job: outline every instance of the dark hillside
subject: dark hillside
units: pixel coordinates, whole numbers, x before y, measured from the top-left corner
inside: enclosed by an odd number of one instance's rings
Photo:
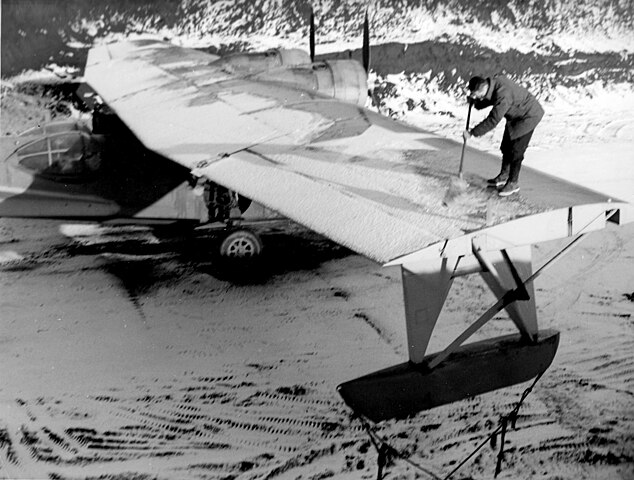
[[[244,0],[225,1],[205,0],[2,0],[2,76],[10,76],[26,69],[38,70],[48,64],[81,66],[85,50],[98,38],[135,33],[160,33],[167,36],[192,35],[202,38],[212,35],[236,36],[265,35],[283,37],[306,28],[310,4],[314,6],[318,21],[319,34],[323,37],[356,38],[360,35],[361,21],[367,2],[359,0],[264,0],[260,1]],[[441,19],[466,28],[475,23],[496,31],[510,31],[521,28],[537,29],[537,38],[545,38],[552,34],[564,32],[582,37],[591,33],[614,37],[630,34],[634,29],[634,8],[631,0],[537,0],[529,2],[521,0],[487,0],[476,2],[465,0],[380,0],[373,3],[371,14],[372,27],[377,38],[388,38],[395,32],[418,29],[416,23],[422,18]]]

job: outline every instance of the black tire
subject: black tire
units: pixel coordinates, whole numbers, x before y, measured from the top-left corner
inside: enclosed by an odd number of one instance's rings
[[[235,260],[249,260],[254,259],[260,255],[262,251],[263,245],[259,236],[252,231],[243,229],[234,231],[225,237],[220,246],[219,251],[221,258]]]

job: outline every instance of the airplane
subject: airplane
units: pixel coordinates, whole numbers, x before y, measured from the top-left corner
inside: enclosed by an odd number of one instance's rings
[[[539,330],[533,281],[544,269],[533,270],[531,245],[568,236],[573,241],[546,263],[547,267],[586,234],[606,227],[634,221],[634,205],[524,167],[521,195],[502,199],[491,193],[484,180],[498,169],[499,159],[469,147],[465,176],[469,186],[454,202],[445,202],[447,190],[457,177],[460,143],[391,119],[364,107],[368,99],[369,37],[366,17],[361,63],[353,59],[315,61],[312,18],[310,52],[282,49],[222,57],[153,39],[136,39],[94,46],[89,52],[84,78],[99,98],[90,125],[74,121],[45,124],[12,139],[0,169],[0,216],[159,224],[174,221],[220,224],[227,234],[220,251],[231,258],[255,257],[262,249],[261,240],[247,227],[250,219],[286,217],[386,266],[399,266],[402,274],[409,361],[338,385],[338,392],[351,409],[374,422],[404,418],[421,411],[529,380],[546,371],[556,354],[560,333],[553,329]],[[479,273],[498,300],[441,352],[426,354],[430,339],[454,278]],[[467,344],[467,340],[500,310],[506,310],[519,333]]]

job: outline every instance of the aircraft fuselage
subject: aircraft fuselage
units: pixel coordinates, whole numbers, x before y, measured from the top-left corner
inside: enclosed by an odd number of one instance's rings
[[[206,206],[204,196],[195,194],[188,170],[144,148],[120,122],[107,134],[97,134],[83,124],[74,122],[57,122],[30,130],[19,136],[2,138],[0,145],[2,157],[0,165],[0,217],[55,218],[67,219],[102,220],[114,219],[135,221],[158,222],[169,220],[202,220],[206,218]]]

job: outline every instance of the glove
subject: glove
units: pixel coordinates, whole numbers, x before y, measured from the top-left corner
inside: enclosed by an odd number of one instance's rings
[[[463,139],[466,141],[472,136],[470,132],[468,132],[470,131],[465,129],[463,132]]]

